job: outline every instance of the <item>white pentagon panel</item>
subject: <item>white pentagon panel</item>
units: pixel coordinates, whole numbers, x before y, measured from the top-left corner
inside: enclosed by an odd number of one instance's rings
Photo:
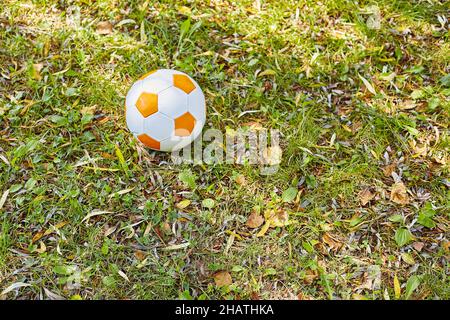
[[[158,94],[158,110],[162,113],[173,119],[177,118],[188,111],[188,98],[185,92],[179,89],[174,87],[170,87],[169,89],[163,91]]]
[[[143,122],[144,118],[143,117],[136,107],[136,102],[142,92],[142,81],[138,81],[134,83],[128,92],[125,99],[126,111],[126,122],[129,129],[132,133],[139,133],[143,131]]]
[[[195,90],[191,92],[188,96],[188,109],[191,114],[195,117],[197,121],[202,122],[202,124],[204,124],[206,120],[206,109],[205,98],[203,93],[201,89],[197,86]]]
[[[174,121],[170,118],[163,114],[158,112],[148,117],[144,121],[144,128],[143,133],[145,133],[156,140],[161,141],[168,138],[173,134],[174,130]]]
[[[173,84],[173,75],[176,74],[184,75],[184,73],[177,71],[169,69],[159,69],[158,71],[151,75],[156,75],[154,76],[162,78],[164,79],[172,84]]]
[[[173,136],[160,142],[160,150],[163,151],[175,151],[183,148],[188,145],[192,142],[192,140],[191,136],[183,137],[179,137]]]
[[[142,90],[146,92],[151,93],[158,94],[164,90],[168,89],[172,86],[171,82],[168,81],[163,78],[159,77],[155,74],[151,74],[143,80],[141,81],[142,83]]]

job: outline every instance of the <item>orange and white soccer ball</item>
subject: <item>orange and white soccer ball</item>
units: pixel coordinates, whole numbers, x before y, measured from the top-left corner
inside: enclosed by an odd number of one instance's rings
[[[127,94],[125,103],[126,113],[126,122],[129,129],[139,141],[151,149],[165,151],[174,151],[185,147],[197,138],[201,132],[206,119],[206,108],[204,95],[198,84],[190,77],[184,73],[168,69],[161,69],[149,72],[132,85]]]

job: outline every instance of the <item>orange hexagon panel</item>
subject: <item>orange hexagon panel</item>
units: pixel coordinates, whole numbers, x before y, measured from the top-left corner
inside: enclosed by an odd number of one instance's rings
[[[136,103],[136,106],[140,113],[145,117],[147,117],[154,113],[158,112],[158,95],[156,94],[144,92],[139,97]]]
[[[139,135],[137,138],[146,146],[153,149],[159,150],[160,148],[160,142],[152,138],[151,137],[144,133],[144,134]]]
[[[188,112],[187,112],[175,119],[175,135],[178,136],[189,136],[192,132],[194,128],[196,121],[196,119]]]
[[[174,74],[173,76],[173,80],[174,86],[182,90],[187,94],[188,94],[194,90],[195,88],[195,86],[191,80],[185,75]]]

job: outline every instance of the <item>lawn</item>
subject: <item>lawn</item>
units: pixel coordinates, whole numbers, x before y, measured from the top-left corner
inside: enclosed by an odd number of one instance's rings
[[[450,284],[448,271],[450,210],[449,145],[450,55],[448,1],[366,0],[233,1],[17,0],[3,0],[0,9],[0,299],[433,299],[450,299]],[[150,69],[173,68],[191,75],[203,89],[207,104],[207,127],[227,132],[248,128],[279,129],[282,158],[277,172],[264,176],[256,164],[172,164],[170,154],[144,149],[127,129],[124,116],[124,98],[131,84]]]

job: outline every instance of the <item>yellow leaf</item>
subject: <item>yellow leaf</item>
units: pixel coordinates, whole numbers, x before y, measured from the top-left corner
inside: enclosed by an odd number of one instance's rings
[[[119,145],[115,145],[115,151],[116,155],[118,158],[121,165],[124,170],[127,168],[126,162],[124,157],[121,151],[118,146]]]
[[[34,79],[37,80],[41,80],[42,78],[40,72],[43,68],[43,64],[39,63],[37,64],[33,64],[33,68],[32,73]]]
[[[277,211],[273,210],[269,210],[264,213],[265,220],[269,222],[271,227],[282,227],[287,225],[288,223],[288,217],[289,219],[288,213],[284,210],[279,210]]]
[[[182,6],[178,8],[178,13],[182,14],[183,15],[190,15],[192,13],[190,8],[185,6]]]
[[[37,251],[36,252],[40,253],[41,254],[45,252],[46,251],[46,247],[44,243],[45,242],[40,241],[40,248],[35,250]]]
[[[394,288],[395,298],[398,299],[400,298],[401,294],[401,289],[399,281],[396,274],[394,276]]]
[[[271,69],[268,69],[262,72],[258,75],[260,77],[268,75],[275,75],[276,73],[275,71]]]
[[[257,237],[261,237],[264,236],[268,229],[269,229],[270,225],[270,221],[266,221],[265,225],[263,226],[259,232],[258,231]]]
[[[186,199],[184,200],[183,200],[176,204],[176,207],[179,209],[183,209],[189,206],[191,202],[190,200]]]

